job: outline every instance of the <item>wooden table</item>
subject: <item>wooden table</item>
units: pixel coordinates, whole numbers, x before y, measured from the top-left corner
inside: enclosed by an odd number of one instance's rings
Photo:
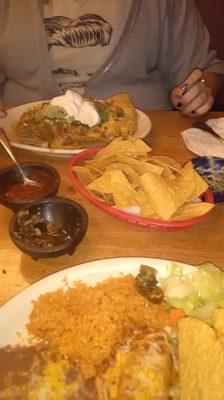
[[[89,216],[89,224],[86,236],[72,257],[68,255],[53,259],[42,259],[35,261],[17,249],[9,237],[8,226],[13,214],[12,211],[0,205],[0,305],[29,285],[42,278],[59,270],[88,261],[111,257],[141,256],[170,259],[182,262],[197,264],[207,262],[212,262],[224,270],[224,236],[223,232],[224,210],[224,204],[216,205],[209,217],[204,222],[182,231],[174,232],[153,231],[128,224],[106,214],[91,204],[80,194],[74,191],[66,173],[68,158],[52,157],[39,155],[32,152],[17,150],[16,153],[20,161],[38,161],[47,163],[53,166],[59,171],[61,178],[61,183],[58,195],[66,196],[78,202],[84,206]],[[192,124],[192,120],[181,116],[179,112],[163,111],[151,111],[147,113],[152,121],[153,128],[146,140],[153,148],[154,154],[165,154],[175,158],[179,162],[183,163],[195,156],[187,149],[179,132]],[[0,148],[0,168],[5,167],[11,163],[9,156]],[[210,113],[205,117],[222,117],[224,113]]]

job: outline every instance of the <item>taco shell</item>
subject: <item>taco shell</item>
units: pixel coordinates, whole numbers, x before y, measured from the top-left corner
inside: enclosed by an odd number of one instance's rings
[[[181,400],[224,400],[224,347],[219,332],[214,329],[199,319],[189,318],[184,318],[179,321],[178,328],[179,346],[180,368],[180,382]],[[223,313],[216,313],[216,327],[219,326],[223,329],[222,322],[224,322]]]

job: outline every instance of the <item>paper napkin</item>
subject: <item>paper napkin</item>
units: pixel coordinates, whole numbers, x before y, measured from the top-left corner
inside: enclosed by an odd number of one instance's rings
[[[194,153],[200,156],[211,156],[224,158],[224,145],[217,139],[207,132],[197,128],[189,128],[181,133],[184,141],[188,148],[190,150]],[[215,119],[210,119],[205,122],[212,127],[215,132],[218,133],[224,140],[224,118],[219,118]]]

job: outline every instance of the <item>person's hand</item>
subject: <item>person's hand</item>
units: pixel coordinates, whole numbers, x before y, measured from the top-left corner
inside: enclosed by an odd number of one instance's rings
[[[173,89],[171,95],[172,103],[175,108],[180,110],[182,114],[192,117],[197,117],[201,116],[210,110],[214,103],[214,99],[211,88],[206,85],[203,79],[202,71],[199,69],[195,69],[182,83]]]
[[[4,118],[7,114],[6,110],[5,112],[3,101],[1,97],[0,98],[0,118]]]

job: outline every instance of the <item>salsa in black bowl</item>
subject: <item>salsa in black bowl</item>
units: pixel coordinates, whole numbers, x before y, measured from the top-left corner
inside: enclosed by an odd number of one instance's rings
[[[15,165],[6,168],[0,171],[0,202],[7,207],[8,207],[15,211],[25,206],[33,203],[33,201],[56,195],[60,184],[60,176],[56,169],[44,163],[33,163],[29,162],[20,164],[26,176],[40,184],[41,185],[36,185],[24,184],[20,173],[18,169]]]
[[[18,210],[12,219],[9,228],[9,232],[12,240],[19,249],[30,256],[34,259],[43,258],[50,258],[60,256],[66,254],[72,255],[78,245],[82,240],[86,232],[88,224],[88,216],[84,208],[80,205],[72,200],[61,197],[54,197],[36,201],[31,205]]]

